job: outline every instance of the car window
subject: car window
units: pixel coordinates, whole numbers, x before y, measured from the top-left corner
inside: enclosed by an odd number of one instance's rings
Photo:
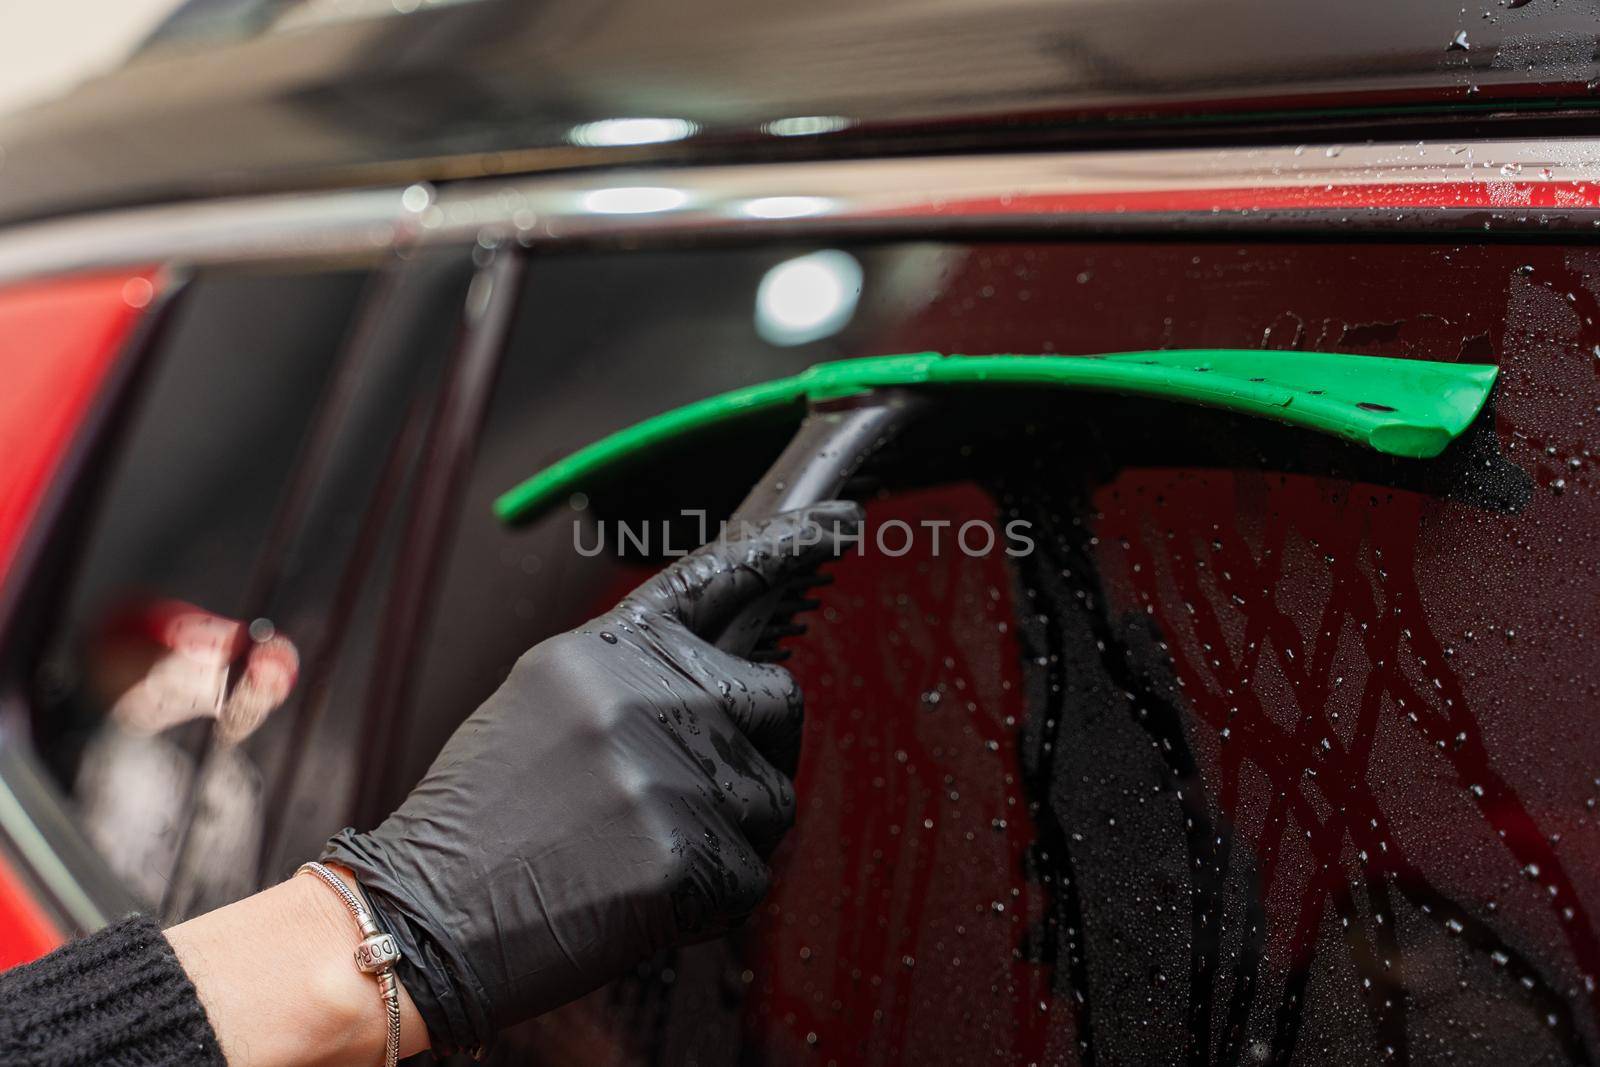
[[[362,774],[380,803],[394,803],[525,648],[605,607],[731,509],[784,445],[785,426],[751,423],[718,438],[665,447],[523,530],[504,527],[490,510],[496,495],[574,448],[664,409],[830,359],[901,352],[1085,354],[1159,348],[1243,348],[1498,363],[1502,375],[1488,410],[1437,460],[1398,460],[1275,422],[1143,398],[991,388],[949,398],[879,458],[864,551],[839,564],[789,662],[809,699],[797,826],[773,860],[773,892],[737,937],[667,954],[613,985],[507,1035],[501,1061],[583,1064],[1001,1062],[1579,1062],[1593,1058],[1600,945],[1594,922],[1593,588],[1592,479],[1597,299],[1590,254],[1554,246],[1113,241],[599,250],[531,257],[476,449],[466,467],[419,642],[395,665],[373,646],[394,577],[417,569],[397,535],[414,481],[440,475],[424,446],[474,269],[463,252],[409,266],[385,305],[362,275],[203,277],[130,427],[37,687],[40,744],[69,784],[125,685],[132,643],[159,629],[204,658],[259,604],[300,661],[282,706],[250,740],[229,789],[275,800],[250,817],[250,881],[273,877],[343,822]],[[264,598],[250,588],[319,399],[350,351],[374,352],[362,399],[340,415],[349,446],[334,450]],[[406,669],[389,758],[362,764],[362,708],[375,671]],[[146,745],[104,782],[165,780],[193,765]],[[146,840],[171,842],[176,820],[150,808],[134,820]],[[249,888],[220,881],[196,886],[188,908]],[[387,325],[356,345],[358,305]],[[149,850],[122,858],[132,875],[152,867]],[[155,690],[191,702],[204,687]],[[383,484],[398,498],[372,518]]]
[[[589,522],[678,520],[678,544],[699,528],[682,510],[727,511],[783,446],[784,432],[762,428],[714,443],[708,454],[671,456],[672,478],[659,470],[625,483],[610,496],[573,500],[562,516],[525,532],[510,532],[491,520],[493,498],[519,480],[583,444],[663,409],[746,384],[780,376],[869,347],[884,318],[920,302],[942,268],[943,252],[916,245],[887,253],[800,246],[745,252],[671,251],[623,256],[599,253],[534,259],[467,483],[411,699],[417,730],[392,783],[391,802],[415,781],[454,726],[499,684],[518,655],[536,640],[582,621],[597,603],[620,594],[646,573],[637,560],[616,561],[609,553],[576,556],[570,515]]]
[[[214,714],[230,662],[249,638],[251,587],[280,502],[366,279],[358,272],[275,275],[222,273],[195,278],[183,293],[110,452],[71,579],[55,600],[57,616],[42,623],[57,634],[35,672],[34,733],[39,752],[72,794],[90,837],[145,904],[160,904],[169,887],[203,739],[195,723]],[[234,869],[224,894],[253,884],[260,815],[258,775],[243,757],[219,774],[215,794],[241,844],[215,870]],[[262,653],[250,659],[248,676],[265,708],[283,703],[296,680],[294,639],[257,630]]]
[[[670,459],[599,502],[582,496],[524,532],[501,529],[488,515],[493,496],[572,448],[663,408],[828,358],[905,351],[1066,353],[1225,346],[1500,363],[1503,382],[1488,412],[1437,461],[1397,460],[1274,423],[1144,399],[998,392],[947,406],[886,459],[870,527],[947,531],[942,549],[923,535],[901,554],[875,545],[840,566],[791,662],[809,696],[799,824],[776,858],[774,892],[738,939],[679,952],[525,1029],[507,1052],[553,1063],[1209,1062],[1352,1062],[1377,1058],[1549,1062],[1588,1058],[1594,1044],[1593,773],[1583,709],[1593,690],[1583,636],[1594,629],[1584,424],[1593,418],[1593,296],[1583,255],[1545,247],[1124,243],[716,250],[553,257],[537,263],[468,486],[412,713],[424,719],[408,777],[529,644],[606,606],[658,561],[636,550],[582,557],[573,541],[618,518],[730,506],[781,444],[751,432],[745,449]],[[792,345],[762,329],[762,290],[776,268],[824,250],[851,256],[861,271],[861,297],[837,323]],[[950,533],[976,521],[999,532],[992,552],[953,551]],[[1027,532],[1028,551],[1007,554],[1009,523]]]

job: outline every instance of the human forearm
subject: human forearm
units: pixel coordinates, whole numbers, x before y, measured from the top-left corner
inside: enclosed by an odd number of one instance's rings
[[[386,1024],[376,981],[356,968],[352,954],[361,937],[355,923],[333,890],[311,877],[297,877],[168,930],[167,936],[197,990],[230,1065],[256,1067],[315,1067],[326,1064],[374,1064],[382,1062]],[[426,1029],[402,986],[401,1056],[411,1055],[429,1046]],[[335,870],[352,887],[348,871]]]

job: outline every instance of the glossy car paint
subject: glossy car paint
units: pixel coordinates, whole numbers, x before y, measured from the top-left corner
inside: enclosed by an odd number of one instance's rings
[[[34,890],[24,882],[9,860],[0,856],[0,967],[10,967],[33,960],[59,946],[64,940],[62,932],[36,900]]]
[[[279,189],[478,177],[519,171],[645,162],[987,151],[1000,147],[1171,143],[1177,139],[1355,142],[1396,132],[1503,121],[1522,107],[1580,117],[1592,107],[1594,12],[1587,4],[1545,2],[1470,9],[1450,0],[1279,3],[1087,0],[962,0],[930,7],[907,0],[860,4],[838,0],[767,10],[725,0],[697,0],[668,9],[647,1],[529,5],[513,0],[480,0],[397,11],[379,6],[247,4],[235,24],[175,26],[125,68],[0,127],[9,156],[0,217],[14,219],[166,199]],[[642,133],[604,124],[639,117],[667,121]]]
[[[0,290],[0,377],[7,385],[0,393],[0,453],[8,457],[0,472],[0,580],[5,576],[74,436],[143,312],[156,297],[153,272],[140,271],[78,277]]]

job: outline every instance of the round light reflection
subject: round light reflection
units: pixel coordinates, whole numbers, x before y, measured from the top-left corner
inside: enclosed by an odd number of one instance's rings
[[[755,304],[755,323],[758,334],[769,343],[781,346],[797,345],[834,334],[846,325],[856,310],[862,289],[863,273],[860,262],[843,250],[824,250],[782,262],[771,268],[758,285]]]

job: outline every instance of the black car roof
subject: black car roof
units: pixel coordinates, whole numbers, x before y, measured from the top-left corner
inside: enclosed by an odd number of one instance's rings
[[[755,4],[747,0],[486,0],[438,4],[398,0],[388,15],[320,20],[293,3],[211,34],[191,9],[123,67],[47,104],[0,121],[0,219],[16,220],[84,209],[228,193],[434,179],[636,160],[736,159],[1206,138],[1334,139],[1382,120],[1388,132],[1423,121],[1485,121],[1490,114],[1591,106],[1599,14],[1593,5],[1539,0],[1496,0],[1462,9],[1460,0],[1210,0],[812,0],[804,4]],[[661,119],[656,126],[607,127],[626,117]]]

